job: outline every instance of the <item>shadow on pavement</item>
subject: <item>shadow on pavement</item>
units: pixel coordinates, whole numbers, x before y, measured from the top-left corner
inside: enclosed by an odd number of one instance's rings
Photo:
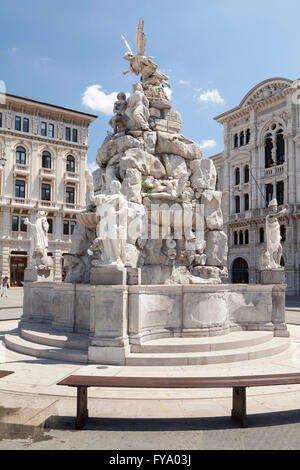
[[[97,431],[130,431],[134,432],[149,431],[181,431],[212,430],[241,429],[238,423],[231,419],[229,415],[224,417],[185,418],[156,419],[130,418],[96,418],[92,417],[87,419],[82,430]],[[300,423],[300,410],[288,410],[290,411],[272,412],[247,415],[249,428],[266,427]],[[51,416],[44,423],[45,429],[75,430],[75,418],[64,416]]]

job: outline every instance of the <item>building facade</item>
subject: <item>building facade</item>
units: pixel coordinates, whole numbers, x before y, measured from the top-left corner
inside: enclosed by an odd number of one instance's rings
[[[268,211],[268,203],[275,197],[279,207],[288,203],[288,212],[280,218],[283,253],[281,263],[286,269],[287,294],[296,295],[300,293],[300,140],[300,82],[282,78],[271,78],[260,83],[250,90],[238,106],[214,118],[224,127],[224,152],[210,157],[216,165],[218,180],[218,188],[228,194],[223,203],[224,223],[228,238],[229,253],[228,260],[229,277],[232,282],[244,282],[255,283],[259,281],[258,260],[260,254],[266,249],[265,236],[265,218]]]
[[[29,265],[32,252],[30,230],[24,222],[26,218],[32,219],[38,211],[46,211],[49,225],[49,255],[54,257],[54,278],[57,282],[63,278],[63,254],[69,251],[71,244],[71,235],[76,222],[76,214],[85,208],[86,198],[86,184],[85,177],[88,147],[88,128],[97,116],[25,98],[7,94],[4,103],[0,105],[0,157],[3,161],[0,165],[0,276],[8,276],[12,286],[21,286],[25,268]]]

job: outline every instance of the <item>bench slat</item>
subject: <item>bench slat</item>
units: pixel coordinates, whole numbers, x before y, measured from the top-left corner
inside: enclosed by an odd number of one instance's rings
[[[0,378],[3,378],[9,375],[14,373],[14,371],[6,371],[0,370]]]
[[[100,376],[88,376],[72,375],[59,382],[57,385],[95,387],[113,387],[136,388],[222,388],[241,387],[264,386],[296,384],[300,384],[300,373],[288,373],[284,374],[262,375],[227,377],[142,377]]]

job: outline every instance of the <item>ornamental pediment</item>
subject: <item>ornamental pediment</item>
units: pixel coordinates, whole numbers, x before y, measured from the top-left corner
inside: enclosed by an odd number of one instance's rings
[[[242,101],[240,105],[241,107],[245,107],[251,105],[268,98],[290,87],[292,83],[292,80],[284,79],[270,79],[272,80],[267,80],[256,86],[250,91]]]

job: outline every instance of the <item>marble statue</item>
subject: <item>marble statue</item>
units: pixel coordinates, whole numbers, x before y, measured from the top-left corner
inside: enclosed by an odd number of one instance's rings
[[[133,94],[128,100],[127,104],[127,108],[124,114],[133,122],[137,129],[141,129],[145,131],[150,130],[148,121],[150,116],[149,108],[149,104],[148,100],[144,94],[143,89],[141,84],[133,84],[132,87]]]
[[[145,50],[146,42],[145,35],[143,31],[143,26],[144,22],[143,19],[140,19],[136,34],[135,41],[137,45],[137,53],[138,54],[134,55],[125,37],[121,35],[121,37],[126,45],[127,51],[125,55],[124,54],[124,59],[130,61],[130,66],[128,70],[122,73],[125,75],[129,73],[133,73],[138,76],[141,72],[141,80],[143,84],[148,85],[153,85],[155,86],[163,84],[169,87],[171,85],[167,82],[169,77],[158,70],[158,65],[153,62],[153,57],[151,56],[147,57],[145,54]]]
[[[278,200],[274,199],[270,202],[268,207],[272,209],[273,213],[268,214],[266,217],[266,242],[267,248],[266,253],[264,253],[259,262],[260,268],[267,269],[277,269],[281,267],[280,262],[282,254],[282,250],[280,229],[280,225],[277,218],[287,212],[288,204],[282,210],[278,212],[277,207],[277,201]]]
[[[121,193],[121,183],[115,180],[111,182],[108,194],[95,196],[91,196],[90,199],[96,205],[97,209],[96,213],[99,215],[99,220],[96,231],[96,244],[101,240],[103,252],[99,264],[104,265],[124,265],[126,258],[126,249],[127,227],[126,222],[127,204],[127,200]]]
[[[33,253],[34,266],[40,269],[50,269],[53,265],[53,260],[47,255],[48,249],[48,235],[49,225],[46,216],[46,212],[42,211],[37,213],[37,218],[35,223],[31,223],[27,217],[23,223],[31,227],[33,238],[33,244],[34,248]]]

